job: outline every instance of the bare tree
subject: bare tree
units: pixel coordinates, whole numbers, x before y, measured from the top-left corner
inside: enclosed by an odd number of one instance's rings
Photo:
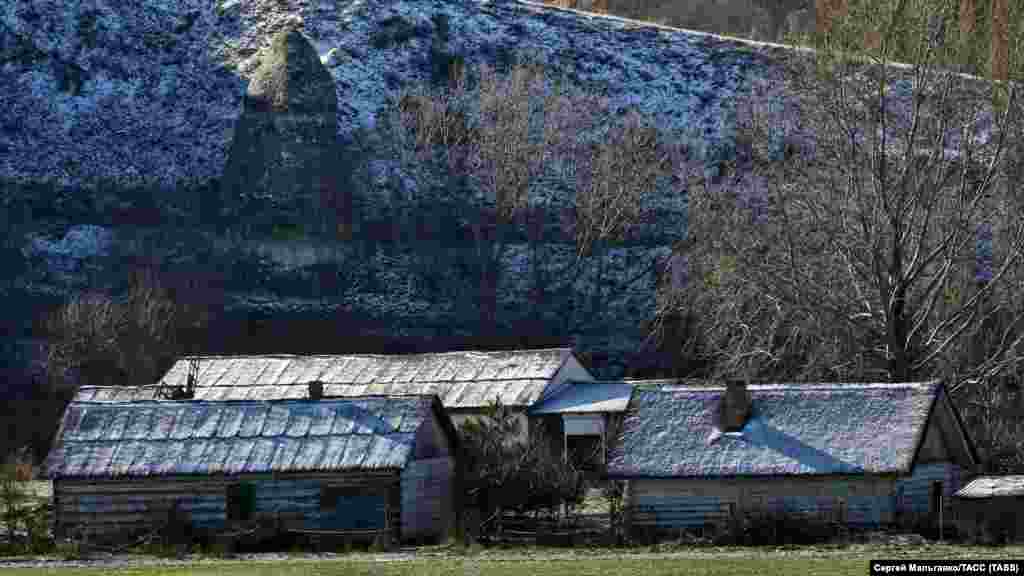
[[[46,368],[51,387],[60,390],[80,384],[103,385],[142,385],[155,383],[178,355],[186,351],[188,341],[202,331],[208,322],[208,311],[185,294],[176,293],[162,283],[155,271],[142,269],[132,273],[128,294],[120,298],[101,293],[88,293],[73,297],[48,319],[49,349]]]
[[[1020,296],[1024,273],[1024,227],[1020,165],[1022,105],[1016,83],[996,83],[958,73],[957,56],[969,51],[963,42],[943,41],[934,34],[935,24],[921,12],[878,2],[869,7],[884,19],[875,45],[864,48],[859,23],[836,22],[814,56],[797,55],[775,85],[756,88],[741,108],[738,153],[729,176],[719,183],[695,176],[690,191],[689,284],[666,300],[666,311],[699,313],[698,326],[689,336],[715,372],[776,379],[881,379],[898,381],[945,376],[953,388],[1005,377],[1019,377],[1024,346],[1024,309]],[[910,66],[892,63],[891,54],[896,50],[916,56]],[[1020,61],[1012,63],[1010,78],[1020,78]]]
[[[483,65],[471,75],[459,74],[444,88],[417,87],[407,92],[399,101],[385,131],[393,153],[417,182],[417,189],[441,188],[451,197],[475,206],[475,213],[469,216],[480,273],[481,324],[494,328],[502,259],[516,227],[526,229],[531,255],[532,290],[534,301],[542,302],[549,279],[542,268],[545,232],[557,208],[566,204],[558,195],[569,195],[573,200],[562,216],[562,230],[574,238],[578,255],[561,277],[578,277],[590,262],[602,263],[601,246],[624,237],[647,216],[650,194],[673,185],[682,146],[657,129],[654,122],[633,110],[621,117],[613,114],[608,99],[577,87],[528,58],[505,73]]]

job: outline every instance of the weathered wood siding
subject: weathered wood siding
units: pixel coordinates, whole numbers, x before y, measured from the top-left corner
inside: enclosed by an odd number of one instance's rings
[[[953,499],[953,519],[959,533],[968,539],[988,542],[1006,537],[1009,541],[1024,541],[1024,497],[996,497],[980,499]]]
[[[444,427],[435,413],[429,422],[418,428],[415,447],[413,454],[413,458],[417,460],[424,459],[429,459],[448,456],[451,452],[450,445],[450,441]]]
[[[784,511],[792,513],[843,516],[852,525],[878,525],[890,522],[893,515],[894,502],[891,496],[891,480],[879,477],[850,477],[795,478],[669,479],[640,479],[631,481],[628,505],[631,522],[634,527],[651,526],[668,529],[689,528],[727,521],[731,503],[740,511]]]
[[[84,532],[90,535],[118,532],[141,532],[160,524],[166,517],[167,512],[176,502],[181,511],[189,515],[195,527],[216,528],[223,526],[225,519],[225,493],[226,483],[222,480],[205,478],[201,479],[166,479],[119,481],[88,481],[58,480],[54,481],[55,520],[58,533]]]
[[[280,516],[293,527],[317,529],[353,529],[384,528],[387,524],[389,490],[398,488],[399,476],[397,472],[376,473],[314,474],[301,476],[175,477],[123,480],[58,480],[54,482],[55,518],[59,532],[78,531],[97,534],[145,531],[161,524],[170,508],[176,504],[196,528],[221,529],[227,524],[226,493],[228,486],[240,482],[251,482],[255,489],[255,515]],[[352,487],[352,493],[343,495],[332,509],[321,510],[321,496],[323,487]]]
[[[421,539],[426,538],[443,539],[454,524],[454,487],[453,482],[455,470],[454,459],[445,457],[410,462],[401,475],[401,538],[406,539],[412,538]]]
[[[397,474],[387,475],[355,475],[339,478],[291,478],[259,480],[255,482],[256,504],[255,514],[259,515],[282,516],[288,518],[292,526],[310,529],[335,530],[381,530],[388,527],[388,511],[389,491],[398,481]],[[321,501],[324,488],[341,487],[348,489],[326,507]]]
[[[952,496],[961,486],[962,471],[960,467],[950,462],[933,462],[925,464],[917,464],[911,476],[898,479],[895,487],[898,512],[906,517],[918,516],[930,513],[930,495],[931,487],[934,482],[942,482],[943,504],[943,512],[949,519],[952,509]]]

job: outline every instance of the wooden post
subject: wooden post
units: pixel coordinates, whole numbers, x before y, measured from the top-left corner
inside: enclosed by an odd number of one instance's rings
[[[623,483],[623,492],[620,511],[622,527],[622,532],[627,539],[632,535],[632,507],[631,503],[632,497],[632,481],[626,479]]]
[[[991,56],[991,68],[992,80],[1008,81],[1009,57],[1008,51],[1009,37],[1008,33],[1009,23],[1009,0],[993,0],[992,5]]]
[[[941,543],[943,540],[943,496],[940,491],[939,498],[939,542]]]
[[[601,465],[604,466],[607,462],[607,445],[606,440],[607,428],[607,424],[602,428],[601,435]],[[604,417],[607,418],[607,416]]]
[[[568,459],[567,444],[567,433],[565,429],[565,419],[563,415],[563,425],[562,429],[563,433],[563,464],[567,463]]]
[[[738,528],[739,524],[738,519],[738,508],[735,502],[728,502],[728,513],[729,537],[732,541],[733,544],[738,544],[740,536]]]

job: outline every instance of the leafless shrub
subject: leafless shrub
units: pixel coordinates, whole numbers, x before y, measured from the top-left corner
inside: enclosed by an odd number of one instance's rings
[[[49,318],[47,324],[50,344],[47,362],[47,371],[51,385],[60,390],[76,384],[105,385],[139,385],[155,383],[173,360],[183,352],[187,343],[180,338],[185,331],[194,331],[207,324],[207,311],[201,306],[191,306],[177,299],[175,294],[161,282],[156,273],[150,270],[142,270],[133,274],[127,295],[120,299],[101,293],[87,293],[73,297]]]

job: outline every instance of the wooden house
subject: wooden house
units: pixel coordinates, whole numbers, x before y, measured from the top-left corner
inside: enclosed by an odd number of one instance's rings
[[[560,392],[572,381],[586,381],[594,379],[568,348],[479,352],[473,351],[401,355],[307,355],[209,356],[182,358],[154,386],[132,387],[82,387],[76,398],[82,401],[115,401],[166,398],[188,386],[190,367],[194,374],[194,399],[207,401],[305,399],[310,383],[319,383],[324,398],[345,398],[376,395],[436,394],[457,428],[468,417],[481,414],[496,399],[512,410],[520,420],[520,440],[526,440],[530,426],[526,411],[536,403]]]
[[[1024,475],[977,476],[955,493],[953,502],[954,516],[958,532],[963,536],[972,540],[988,542],[1009,541],[1018,541],[1024,538]]]
[[[56,533],[115,539],[153,529],[166,521],[171,511],[189,527],[218,531],[263,519],[295,531],[318,531],[406,539],[439,538],[446,535],[454,520],[457,438],[452,425],[436,396],[423,396],[266,400],[195,400],[73,401],[67,408],[46,466],[53,483]]]
[[[562,455],[583,470],[602,469],[607,461],[607,451],[619,428],[634,387],[661,387],[681,384],[679,379],[622,379],[610,380],[572,381],[558,392],[530,408],[529,414],[532,419],[541,420],[546,429],[553,431],[552,437],[554,453]]]
[[[610,452],[608,477],[626,481],[625,509],[633,527],[676,530],[729,521],[729,513],[772,510],[842,518],[848,525],[875,526],[929,519],[938,520],[941,512],[949,523],[949,497],[959,489],[962,477],[976,468],[977,455],[941,382],[896,384],[756,385],[634,387],[619,435]]]

